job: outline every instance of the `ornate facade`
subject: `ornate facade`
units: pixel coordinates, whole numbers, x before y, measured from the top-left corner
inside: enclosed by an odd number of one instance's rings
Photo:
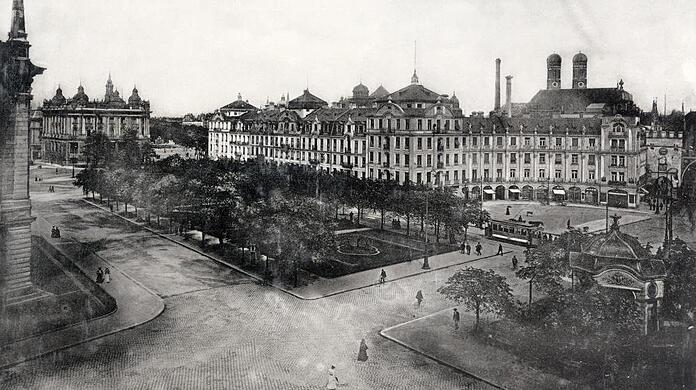
[[[33,65],[29,58],[29,44],[25,27],[23,0],[14,0],[12,10],[12,23],[8,42],[0,42],[0,65],[2,69],[0,80],[0,156],[0,317],[5,306],[18,302],[35,293],[32,285],[30,272],[31,240],[31,224],[33,220],[29,195],[29,142],[31,87],[34,76],[41,74],[44,69]]]
[[[468,117],[463,114],[457,97],[437,93],[421,85],[415,71],[408,86],[372,99],[367,106],[357,108],[356,101],[367,102],[368,90],[362,83],[354,88],[353,108],[332,108],[318,107],[302,112],[292,109],[249,112],[232,120],[219,116],[209,123],[209,155],[213,158],[249,159],[259,156],[282,163],[313,165],[328,171],[346,171],[355,176],[452,187],[462,196],[490,199],[514,199],[581,202],[593,204],[608,203],[613,206],[635,207],[640,200],[637,184],[641,152],[639,119],[630,94],[623,90],[623,81],[614,88],[586,89],[587,58],[584,54],[575,58],[574,89],[560,89],[560,57],[550,57],[548,90],[541,91],[516,116],[512,110],[496,111],[488,118],[479,113]],[[558,108],[554,96],[570,104],[567,108]],[[300,100],[308,100],[306,91]]]
[[[90,100],[86,94],[82,85],[78,86],[77,93],[71,98],[66,98],[61,88],[57,89],[54,97],[49,100],[45,100],[41,109],[43,116],[43,146],[44,158],[53,161],[63,163],[73,163],[81,161],[84,144],[86,137],[93,132],[103,132],[113,141],[118,142],[123,136],[127,129],[131,128],[136,130],[138,138],[143,141],[149,140],[150,134],[150,103],[139,96],[139,92],[135,86],[127,102],[120,95],[109,76],[106,86],[104,100]]]

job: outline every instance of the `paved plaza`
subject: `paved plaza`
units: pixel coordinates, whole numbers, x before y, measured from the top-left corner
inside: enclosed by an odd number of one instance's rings
[[[318,287],[334,293],[325,298],[302,299],[274,288],[257,284],[254,279],[230,269],[206,256],[145,230],[104,210],[90,206],[81,200],[81,192],[71,187],[69,178],[55,178],[56,193],[46,193],[45,185],[33,184],[34,213],[49,223],[60,226],[65,239],[87,242],[103,240],[104,248],[97,254],[134,280],[156,293],[164,302],[166,308],[162,314],[145,324],[0,371],[0,389],[46,389],[69,388],[110,389],[320,389],[325,387],[328,367],[334,363],[341,382],[353,389],[487,389],[491,386],[463,372],[471,367],[453,361],[451,367],[437,362],[454,352],[447,349],[429,349],[418,353],[380,335],[380,331],[429,315],[441,316],[443,329],[447,327],[446,311],[453,307],[436,292],[452,273],[465,266],[490,268],[507,277],[518,300],[527,295],[527,284],[512,274],[509,258],[515,253],[522,260],[522,248],[505,245],[505,256],[490,256],[497,243],[484,240],[486,258],[465,257],[456,252],[440,256],[441,269],[437,269],[438,256],[431,258],[432,271],[421,272],[418,261],[394,265],[387,284],[375,284],[376,276],[370,271],[337,279],[332,287]],[[369,346],[367,363],[356,361],[359,343],[364,338]],[[425,297],[422,307],[415,306],[415,292],[421,289]],[[653,231],[640,226],[651,221],[629,225],[639,231]],[[454,351],[457,359],[467,359],[463,351]],[[497,359],[496,353],[492,352],[482,356]]]

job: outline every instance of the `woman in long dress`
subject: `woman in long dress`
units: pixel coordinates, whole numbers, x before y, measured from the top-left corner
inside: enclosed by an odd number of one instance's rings
[[[111,277],[110,270],[107,266],[104,271],[104,278],[106,283],[110,283]]]
[[[97,271],[96,282],[96,283],[100,284],[104,282],[104,273],[101,267],[99,267]]]
[[[368,347],[367,346],[364,339],[362,339],[360,344],[358,357],[357,360],[362,362],[367,361],[368,357],[367,352]]]

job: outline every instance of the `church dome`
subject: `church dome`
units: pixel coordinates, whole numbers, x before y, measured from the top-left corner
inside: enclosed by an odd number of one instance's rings
[[[562,61],[561,56],[555,53],[548,56],[547,60],[547,64],[550,65],[555,65],[560,66]]]
[[[361,83],[354,87],[352,91],[353,93],[353,97],[368,97],[369,95],[369,91],[368,87],[367,87]]]
[[[587,59],[588,60],[586,55],[580,52],[573,57],[573,63],[587,63]]]
[[[65,105],[66,103],[66,99],[63,94],[62,89],[58,87],[55,95],[51,100],[51,104],[54,105],[58,106]]]

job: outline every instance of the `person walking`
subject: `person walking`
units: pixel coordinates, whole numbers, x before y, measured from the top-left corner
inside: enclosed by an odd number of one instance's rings
[[[502,256],[503,254],[503,249],[502,244],[499,244],[498,248],[497,255]]]
[[[458,308],[454,308],[453,311],[453,317],[454,329],[457,330],[459,329],[460,315],[460,314],[457,309]]]
[[[104,273],[101,267],[98,267],[96,274],[96,283],[100,284],[104,282]]]
[[[418,290],[416,294],[417,306],[420,307],[423,300],[423,295],[421,290]]]
[[[385,283],[387,276],[387,275],[384,269],[382,269],[380,274],[379,283]]]
[[[465,254],[466,249],[466,245],[463,241],[460,245],[460,252],[461,254]]]
[[[481,254],[482,246],[480,242],[478,242],[475,248],[476,250],[476,255],[481,256],[482,252]]]
[[[471,246],[468,242],[466,245],[466,254],[469,255],[470,255],[471,251]]]
[[[332,365],[328,372],[329,376],[328,383],[327,381],[326,389],[337,389],[339,381],[335,374],[335,367],[336,366]]]
[[[359,351],[357,359],[359,361],[364,362],[368,360],[368,357],[367,352],[368,348],[365,342],[365,341],[364,337],[361,341],[359,348]]]
[[[512,260],[512,269],[515,270],[517,269],[518,264],[518,260],[516,256],[517,255],[513,255]]]
[[[106,283],[110,283],[111,279],[110,269],[107,267],[105,267],[104,272],[104,279]]]

